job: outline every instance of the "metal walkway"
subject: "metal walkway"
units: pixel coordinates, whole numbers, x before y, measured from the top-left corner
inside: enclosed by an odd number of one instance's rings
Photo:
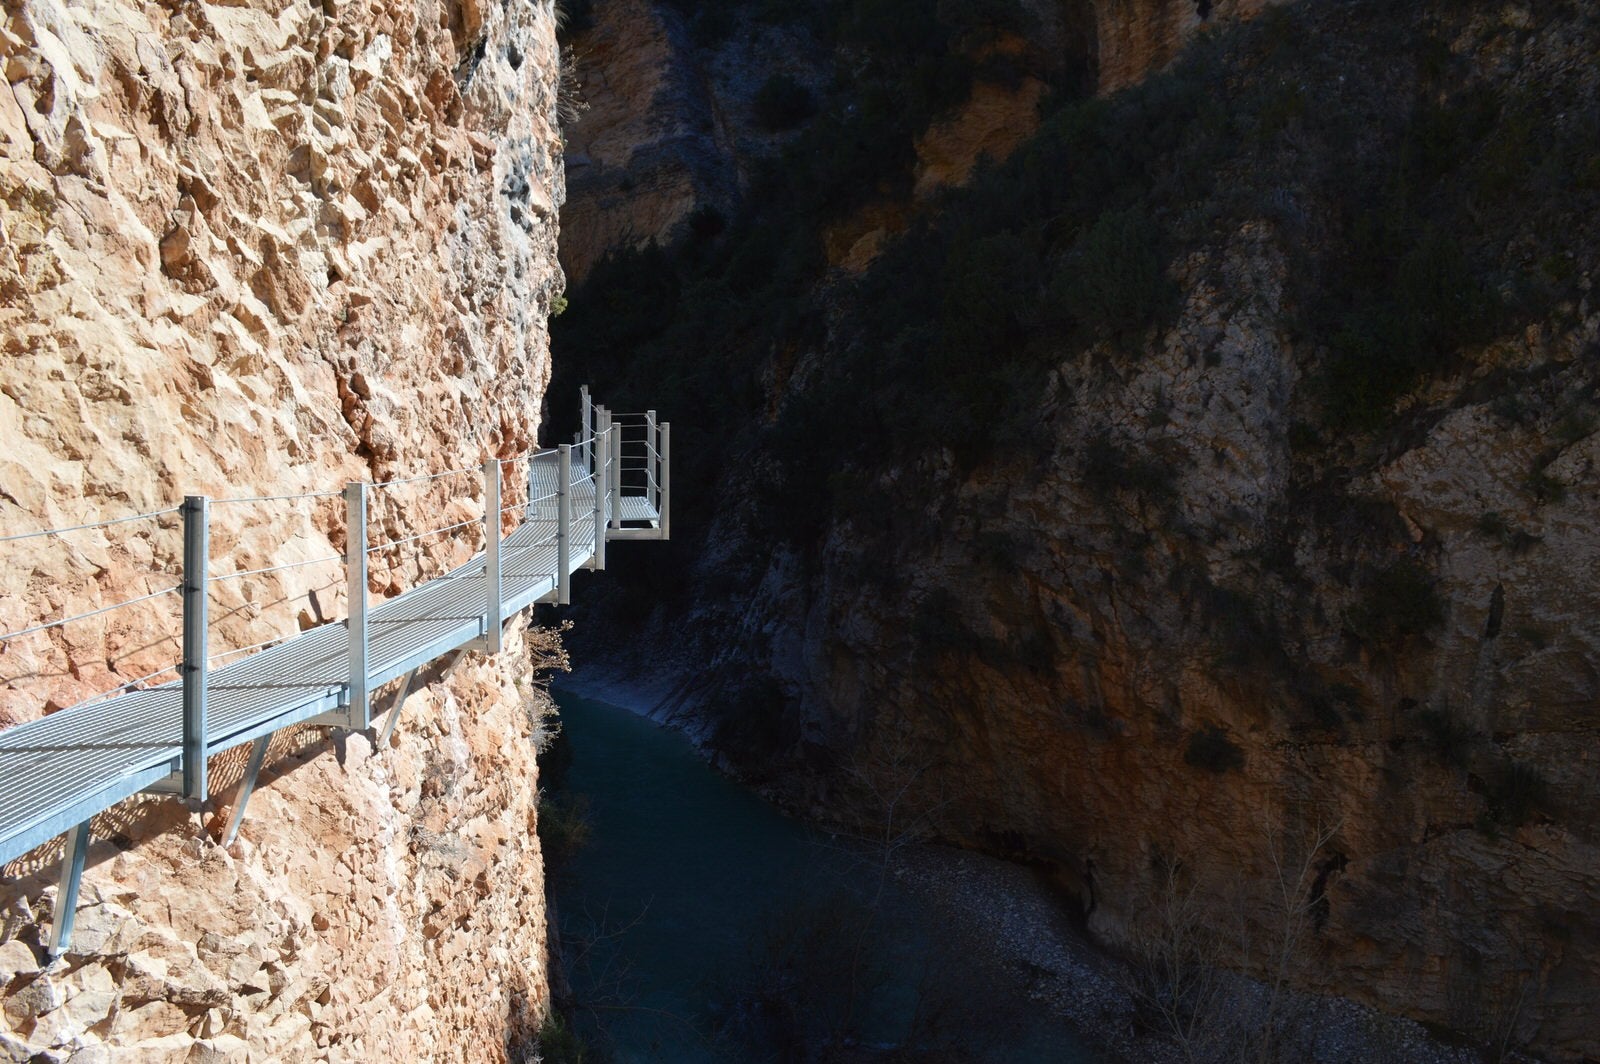
[[[584,390],[584,429],[574,444],[513,459],[491,459],[483,465],[485,550],[468,562],[368,609],[366,590],[369,543],[366,527],[368,484],[347,484],[347,572],[351,615],[217,669],[207,653],[208,499],[185,499],[184,653],[177,680],[76,706],[0,732],[0,866],[67,831],[66,852],[51,939],[53,956],[67,949],[91,816],[141,791],[169,792],[200,800],[208,799],[207,758],[249,742],[255,745],[223,841],[232,840],[273,732],[306,722],[363,730],[371,723],[370,692],[395,679],[406,678],[384,727],[388,737],[416,669],[463,647],[499,651],[503,623],[534,602],[569,602],[571,575],[583,568],[604,568],[607,540],[670,537],[670,427],[650,414],[618,416],[591,404]],[[514,507],[501,507],[501,467],[520,461],[527,463],[527,499]],[[501,538],[502,515],[520,508],[523,514],[513,532]],[[8,639],[40,632],[76,617],[1,636]],[[624,426],[643,427],[643,436],[624,436]]]

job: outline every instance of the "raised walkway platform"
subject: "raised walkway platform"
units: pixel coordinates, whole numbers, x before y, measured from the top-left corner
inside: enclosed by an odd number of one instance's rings
[[[366,606],[366,561],[372,552],[365,530],[368,484],[346,486],[350,533],[346,561],[352,616],[317,628],[216,669],[206,651],[207,499],[185,499],[184,662],[174,670],[182,679],[91,701],[0,732],[0,866],[66,831],[67,844],[50,950],[57,955],[67,948],[91,817],[131,795],[154,790],[207,799],[206,759],[248,742],[256,745],[223,842],[235,833],[271,735],[284,728],[308,722],[359,729],[371,723],[370,692],[399,677],[407,680],[384,728],[389,732],[414,670],[466,646],[497,652],[503,623],[536,602],[568,602],[571,575],[584,568],[603,568],[607,539],[668,538],[670,531],[670,426],[642,414],[643,436],[623,434],[628,419],[591,405],[584,391],[584,430],[574,445],[483,465],[486,549],[471,560],[390,600]],[[529,496],[516,507],[500,507],[501,466],[526,461]],[[502,539],[500,515],[521,508],[520,524]],[[66,618],[0,637],[27,637],[78,619]]]

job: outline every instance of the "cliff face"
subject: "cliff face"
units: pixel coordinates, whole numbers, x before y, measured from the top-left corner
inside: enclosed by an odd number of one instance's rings
[[[681,19],[642,0],[601,4],[593,22],[574,45],[581,111],[568,125],[567,180],[572,193],[563,215],[562,263],[575,281],[581,280],[605,250],[679,236],[698,202],[728,203],[736,178],[713,106],[690,55]]]
[[[582,281],[605,252],[655,243],[672,244],[695,235],[691,220],[698,210],[718,228],[734,212],[760,163],[786,147],[789,129],[765,126],[758,97],[771,78],[788,77],[808,91],[813,107],[835,81],[848,82],[856,54],[832,55],[826,43],[839,27],[791,11],[792,23],[728,3],[710,5],[694,23],[675,5],[636,0],[587,4],[568,29],[577,92],[567,131],[566,171],[570,197],[563,211],[562,262],[574,284]],[[1018,5],[1024,15],[992,41],[980,35],[970,42],[980,63],[979,81],[961,105],[942,117],[918,139],[914,197],[923,201],[941,188],[964,183],[980,159],[1004,160],[1037,125],[1038,104],[1049,81],[1110,93],[1170,63],[1186,42],[1205,29],[1260,14],[1273,0],[1029,0]],[[840,225],[831,242],[848,241],[831,256],[835,264],[868,262],[883,238],[904,226],[899,207],[880,206]]]
[[[1149,72],[1169,64],[1198,31],[1236,19],[1252,17],[1279,0],[1097,0],[1091,4],[1096,31],[1100,91],[1109,92],[1134,84]]]
[[[188,493],[221,497],[289,494],[464,466],[529,446],[549,368],[544,320],[550,294],[562,285],[553,250],[562,181],[553,112],[557,62],[548,10],[515,17],[471,4],[392,9],[379,5],[166,8],[112,3],[81,8],[39,3],[11,14],[2,46],[11,90],[0,95],[4,134],[5,364],[0,370],[5,529],[22,532],[166,508]],[[171,518],[73,538],[74,558],[53,538],[12,546],[1,622],[7,630],[166,586],[179,546]],[[5,648],[11,718],[73,701],[172,661],[170,598]],[[275,506],[217,505],[212,553],[244,570],[323,556],[342,546],[342,504],[335,498]],[[218,588],[219,637],[238,646],[342,614],[337,572],[327,567]],[[466,490],[458,483],[391,493],[375,506],[373,542],[437,526],[435,509]],[[391,556],[375,581],[379,593],[415,578],[413,559]],[[288,604],[268,618],[238,607],[245,601]]]
[[[335,491],[348,479],[383,480],[464,467],[531,447],[550,370],[545,318],[564,281],[555,260],[556,211],[565,193],[554,114],[559,70],[552,9],[459,3],[65,4],[42,1],[8,9],[0,42],[7,87],[0,95],[0,433],[0,527],[7,535],[164,509],[188,493],[227,498]],[[353,735],[335,758],[321,739],[289,759],[251,804],[242,842],[224,854],[190,827],[156,833],[171,803],[132,803],[101,824],[86,881],[79,941],[65,971],[36,977],[22,955],[44,916],[49,852],[6,869],[5,1051],[98,1059],[94,1045],[143,1045],[154,1059],[184,1059],[197,1038],[225,1056],[481,1059],[505,1044],[507,1024],[545,1002],[541,874],[531,831],[535,773],[522,692],[527,656],[511,648],[493,660],[474,659],[415,695],[396,750],[373,754]],[[7,544],[0,628],[12,630],[170,587],[182,556],[176,514],[159,519]],[[0,654],[0,724],[26,720],[170,665],[178,655],[175,595],[6,643]],[[221,654],[344,616],[342,562],[214,583],[210,651]],[[341,554],[345,519],[337,497],[213,505],[213,576]],[[480,515],[479,478],[471,475],[375,491],[369,521],[374,544]],[[370,594],[391,596],[478,548],[471,535],[424,540],[373,554]],[[240,765],[217,765],[219,801]]]
[[[679,657],[681,684],[660,709],[696,731],[719,761],[818,818],[872,823],[880,795],[905,783],[952,840],[1052,867],[1102,941],[1138,952],[1177,885],[1229,964],[1571,1061],[1600,1055],[1593,1007],[1600,951],[1600,780],[1594,757],[1600,652],[1595,581],[1600,325],[1591,290],[1600,159],[1594,13],[1579,4],[1390,6],[1297,4],[1201,39],[1172,70],[1120,94],[1108,91],[1174,56],[1202,21],[1197,5],[1095,5],[1101,99],[1052,104],[1011,165],[972,172],[973,193],[930,198],[917,221],[868,204],[798,236],[768,288],[747,280],[750,235],[735,228],[725,249],[695,247],[574,297],[564,363],[644,389],[677,378],[698,382],[664,405],[691,453],[676,486],[683,578],[619,570],[608,624],[638,625],[641,586],[666,604],[629,643],[653,664]],[[969,101],[918,132],[976,144],[1001,77],[980,66]],[[840,149],[838,186],[913,187],[922,140],[874,172]],[[582,318],[587,301],[625,318],[617,290],[665,275],[677,286],[608,333]],[[802,189],[749,231],[812,207]],[[834,151],[839,125],[822,125],[805,150]],[[716,467],[690,469],[697,431]],[[1205,19],[1253,11],[1214,5]]]
[[[1159,921],[1165,871],[1176,862],[1237,961],[1270,978],[1289,912],[1302,905],[1316,917],[1291,970],[1300,985],[1420,1016],[1486,1039],[1507,1035],[1564,1061],[1592,1058],[1600,1047],[1591,1003],[1600,979],[1600,845],[1595,737],[1600,630],[1596,617],[1595,483],[1600,437],[1557,438],[1568,396],[1593,401],[1600,314],[1554,335],[1510,339],[1440,391],[1425,428],[1370,471],[1338,487],[1299,483],[1289,442],[1289,398],[1304,381],[1278,329],[1283,259],[1259,226],[1236,233],[1214,260],[1191,263],[1183,319],[1125,380],[1107,381],[1092,355],[1061,365],[1036,415],[1046,443],[1036,464],[1001,463],[969,478],[950,477],[929,504],[895,490],[895,469],[863,488],[883,495],[876,529],[852,519],[830,527],[819,563],[781,554],[734,608],[740,641],[726,651],[721,676],[736,676],[754,657],[772,679],[712,695],[730,769],[752,773],[817,817],[874,817],[878,805],[857,777],[916,770],[918,799],[937,811],[941,832],[972,847],[1053,866],[1102,941],[1135,948]],[[1370,574],[1416,565],[1443,615],[1427,632],[1407,632],[1394,616],[1420,606],[1361,587]],[[1509,423],[1475,389],[1525,368],[1539,381],[1513,392],[1529,420]],[[1525,481],[1541,461],[1570,490],[1541,502]],[[1087,469],[1109,433],[1132,459],[1105,473]],[[1292,904],[1280,897],[1279,861],[1297,865]],[[914,531],[924,519],[941,526],[934,543]]]

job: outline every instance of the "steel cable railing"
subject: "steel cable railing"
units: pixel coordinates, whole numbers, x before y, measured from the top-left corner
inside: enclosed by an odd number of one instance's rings
[[[11,632],[0,634],[0,643],[62,626],[68,624],[102,615],[111,611],[155,599],[180,591],[183,585],[176,585],[158,591],[121,601],[90,611],[57,619],[53,621]]]
[[[344,555],[332,555],[326,557],[282,564],[254,569],[238,571],[220,575],[211,575],[209,579],[211,583],[220,583],[237,579],[285,571],[293,569],[343,561]]]
[[[436,473],[367,483],[368,488],[383,488],[434,481],[453,476],[461,475],[480,471],[480,467],[465,467]]]
[[[208,655],[207,662],[212,665],[236,658],[277,645],[291,641],[302,633],[295,633],[287,635],[279,635],[248,646],[225,651],[212,655]]]
[[[91,529],[124,524],[138,521],[155,519],[179,512],[179,506],[160,510],[107,520],[0,537],[0,543],[13,542]]]
[[[259,496],[215,498],[210,501],[215,505],[226,504],[248,504],[321,498],[336,498],[343,494],[339,491],[325,491],[290,494]]]
[[[369,555],[396,546],[400,546],[433,536],[471,526],[482,525],[481,519],[473,518],[449,525],[367,547],[365,552]]]

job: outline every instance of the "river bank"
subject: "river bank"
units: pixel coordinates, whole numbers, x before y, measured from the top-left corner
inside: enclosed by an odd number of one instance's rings
[[[1126,964],[1101,952],[1077,932],[1062,901],[1039,872],[985,855],[934,845],[919,845],[902,852],[897,877],[926,900],[990,958],[1024,984],[1030,1005],[1068,1022],[1104,1059],[1136,1064],[1178,1064],[1187,1058],[1172,1038],[1150,1031],[1142,1021],[1129,985],[1136,979]],[[1310,1064],[1480,1064],[1485,1058],[1477,1049],[1443,1044],[1418,1023],[1382,1014],[1346,999],[1293,995],[1285,1011],[1296,1019],[1299,1058]],[[1242,980],[1246,992],[1259,985]],[[1507,1061],[1532,1059],[1508,1055]]]
[[[1152,1025],[1152,1017],[1136,1000],[1139,972],[1090,943],[1075,926],[1071,905],[1040,871],[1015,863],[934,843],[897,845],[888,865],[897,904],[939,930],[939,951],[916,958],[944,986],[932,987],[926,977],[911,991],[928,995],[927,1006],[941,1012],[940,1023],[961,1015],[981,1015],[985,1026],[1010,1031],[1036,1026],[1038,1037],[1018,1060],[1175,1063],[1189,1059],[1179,1041]],[[692,735],[676,731],[649,711],[669,704],[670,692],[642,684],[580,672],[556,690],[563,707],[580,704],[590,713],[599,705],[650,723],[647,761],[670,764],[671,787],[710,788],[714,806],[731,803],[755,819],[757,833],[776,832],[799,849],[781,859],[774,880],[790,880],[789,908],[770,906],[747,930],[772,935],[774,921],[793,923],[796,901],[808,893],[836,898],[840,878],[870,867],[876,858],[852,842],[789,817],[728,777],[713,772],[717,759]],[[1445,1044],[1420,1025],[1343,999],[1290,994],[1278,1014],[1293,1017],[1283,1043],[1294,1059],[1321,1064],[1476,1064],[1485,1058],[1477,1048]],[[672,854],[611,851],[606,875],[617,883],[675,863]],[[613,826],[597,815],[594,835],[603,842],[610,831],[639,829],[628,819],[671,795],[636,793]],[[1259,983],[1222,973],[1234,1011],[1242,1014],[1266,992]],[[683,914],[663,910],[683,901],[656,898],[621,914],[606,910],[614,924],[650,915],[678,922]],[[1225,1031],[1214,1040],[1193,1037],[1186,1048],[1200,1059],[1238,1059]],[[693,1007],[692,995],[668,995],[648,1008],[662,1008],[671,1025],[687,1030],[679,1013]],[[704,1054],[683,1060],[720,1060],[727,1047],[695,1029]],[[621,716],[602,715],[609,737],[632,731]],[[724,963],[735,956],[738,935],[722,943]],[[585,913],[589,937],[609,933]],[[703,906],[705,898],[688,887],[682,895]],[[663,823],[655,833],[657,844],[666,842]],[[588,716],[573,726],[589,728],[596,720]],[[725,896],[715,904],[725,910],[733,901]],[[708,861],[705,851],[683,857]],[[687,978],[682,967],[669,977]],[[818,862],[831,867],[816,876]],[[1507,1061],[1532,1059],[1508,1054]]]

